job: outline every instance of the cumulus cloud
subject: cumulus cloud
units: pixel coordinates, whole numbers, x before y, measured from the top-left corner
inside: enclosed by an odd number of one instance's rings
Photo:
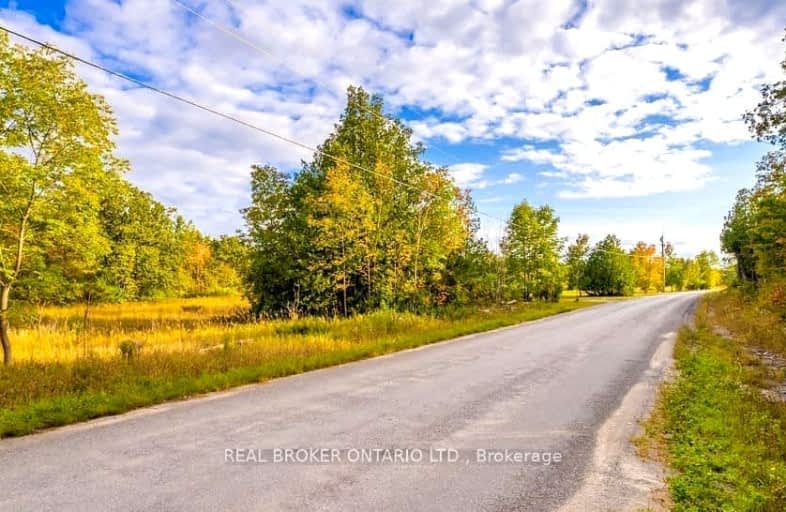
[[[472,188],[485,188],[487,185],[487,181],[481,179],[488,168],[488,165],[477,163],[460,163],[449,166],[448,170],[456,184],[463,189]]]
[[[759,84],[778,77],[785,4],[763,0],[642,0],[634,7],[626,0],[499,1],[401,0],[393,8],[384,0],[324,1],[181,0],[215,21],[232,27],[261,49],[253,51],[169,0],[66,0],[65,18],[56,30],[11,7],[0,10],[6,25],[313,146],[328,134],[341,111],[345,86],[356,83],[384,95],[392,112],[407,106],[421,115],[409,116],[414,135],[428,145],[458,144],[470,140],[491,143],[503,162],[528,162],[541,166],[540,174],[556,182],[563,197],[623,197],[699,188],[713,178],[705,143],[734,144],[749,138],[739,116],[757,100]],[[133,162],[132,180],[174,205],[211,233],[232,231],[241,224],[237,211],[246,202],[248,166],[259,161],[294,170],[309,153],[187,108],[87,68],[79,68],[93,89],[108,97],[120,123],[119,151]],[[476,189],[521,181],[521,173],[492,176],[492,163],[458,163],[450,169],[458,184]]]

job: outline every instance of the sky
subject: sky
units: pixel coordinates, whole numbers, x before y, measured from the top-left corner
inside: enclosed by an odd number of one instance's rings
[[[740,116],[758,103],[760,85],[783,78],[779,65],[785,54],[786,2],[771,0],[476,0],[466,1],[311,0],[0,0],[0,24],[313,147],[329,135],[345,104],[345,89],[353,83],[383,96],[388,113],[402,118],[427,148],[426,159],[449,168],[459,186],[470,189],[482,216],[482,233],[494,246],[513,205],[523,200],[552,206],[561,218],[560,233],[572,239],[581,231],[596,240],[615,232],[628,247],[639,240],[656,244],[662,231],[682,255],[690,256],[703,249],[719,250],[718,235],[737,189],[753,184],[755,162],[768,148],[752,141]],[[119,124],[118,153],[131,161],[130,180],[180,212],[208,234],[232,233],[244,226],[239,210],[249,204],[249,169],[252,164],[270,164],[294,173],[310,152],[186,106],[80,64],[77,72],[112,105]],[[217,27],[233,29],[247,45]]]

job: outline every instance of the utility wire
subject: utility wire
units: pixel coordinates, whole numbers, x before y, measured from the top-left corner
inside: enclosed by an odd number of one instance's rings
[[[1,30],[78,62],[116,77],[130,82],[136,85],[211,114],[239,124],[285,142],[328,158],[338,163],[342,163],[367,173],[379,176],[388,179],[396,184],[417,190],[414,185],[385,174],[366,168],[342,158],[330,154],[325,151],[253,124],[238,117],[222,112],[166,90],[149,84],[125,74],[111,69],[55,47],[49,44],[4,27],[0,26]],[[439,195],[426,191],[421,192],[435,198]]]
[[[181,1],[179,0],[171,0],[176,4],[193,15],[208,23],[217,29],[258,52],[268,56],[274,59],[277,59],[275,55],[270,51],[258,45],[246,37],[238,31],[224,25],[215,21]],[[283,65],[293,72],[295,71],[285,65]]]
[[[171,0],[178,6],[232,38],[255,51],[276,60],[282,66],[294,74],[301,74],[290,66],[283,62],[271,51],[255,43],[238,30],[218,22],[193,8],[181,0]],[[390,118],[380,114],[374,110],[363,106],[359,106],[360,109],[386,122],[394,122]],[[426,146],[426,147],[437,151],[452,159],[457,162],[461,161],[459,158],[435,145]],[[240,8],[235,0],[223,0],[234,9],[239,10]],[[503,221],[481,211],[478,211],[478,213],[492,219]],[[311,81],[324,87],[325,85],[308,77]],[[647,256],[631,255],[628,256],[643,258],[648,258]],[[628,242],[633,246],[638,242]],[[501,236],[497,243],[501,242]]]
[[[65,57],[134,84],[138,86],[213,115],[241,125],[274,138],[320,155],[330,159],[337,163],[341,163],[366,173],[387,179],[396,184],[419,192],[433,198],[437,198],[440,196],[432,192],[420,190],[414,185],[389,175],[372,170],[331,154],[325,151],[253,124],[240,118],[201,104],[161,88],[157,87],[118,71],[116,71],[56,47],[47,43],[0,25],[0,30]],[[479,214],[507,225],[517,225],[498,217],[479,210],[474,210]],[[632,257],[648,258],[649,257],[620,252],[597,249],[597,251],[606,253]]]
[[[172,0],[172,2],[188,12],[214,27],[223,33],[255,51],[273,59],[280,65],[294,74],[299,75],[303,75],[291,67],[277,57],[274,53],[252,41],[239,31],[214,20],[180,0]],[[428,149],[436,150],[459,164],[461,159],[435,145],[423,145]],[[393,122],[393,120],[379,113],[372,109],[362,106],[358,107],[365,112],[370,114],[385,122]],[[235,9],[239,10],[238,4],[231,0],[224,0]],[[328,89],[325,84],[308,77],[307,79]]]

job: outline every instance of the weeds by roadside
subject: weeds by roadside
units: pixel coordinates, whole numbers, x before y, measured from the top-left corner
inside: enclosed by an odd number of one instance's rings
[[[766,397],[761,388],[770,384],[773,376],[751,350],[758,345],[783,350],[780,321],[768,317],[768,312],[751,306],[735,291],[707,296],[697,311],[695,326],[681,329],[675,348],[678,378],[665,386],[658,407],[645,426],[648,441],[641,442],[639,446],[654,447],[673,471],[669,485],[674,511],[782,511],[786,500],[786,403]]]
[[[383,311],[344,319],[311,318],[225,325],[210,324],[188,330],[164,327],[143,331],[147,337],[138,346],[136,340],[118,341],[139,332],[136,324],[109,342],[99,333],[86,338],[84,355],[80,346],[64,345],[61,359],[29,359],[0,370],[0,436],[23,435],[47,427],[67,424],[171,400],[370,357],[585,307],[593,303],[565,301],[560,303],[535,303],[469,311],[446,318]]]

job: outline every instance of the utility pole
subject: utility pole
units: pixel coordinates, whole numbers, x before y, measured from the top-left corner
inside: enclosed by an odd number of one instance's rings
[[[662,263],[663,275],[663,292],[666,293],[666,266],[665,243],[665,236],[662,230],[662,234],[660,238],[661,248]]]

